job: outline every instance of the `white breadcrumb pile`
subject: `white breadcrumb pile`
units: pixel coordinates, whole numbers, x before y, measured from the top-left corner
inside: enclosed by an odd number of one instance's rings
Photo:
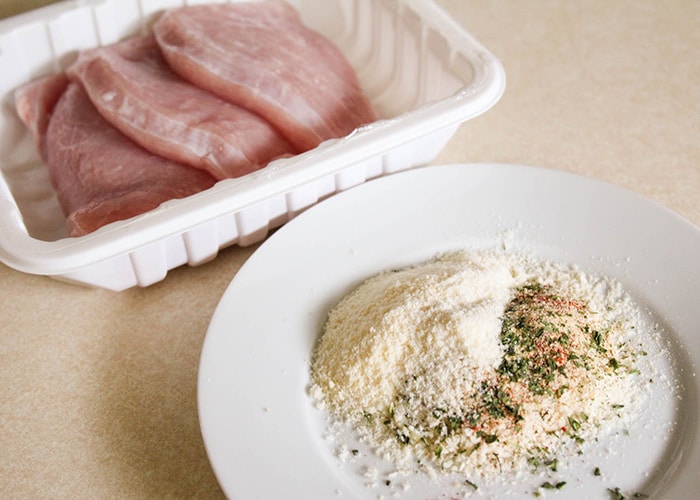
[[[337,304],[328,317],[312,360],[310,394],[316,405],[340,422],[350,423],[361,437],[378,455],[399,467],[419,466],[433,473],[489,474],[529,467],[556,467],[558,453],[570,453],[598,435],[608,422],[631,417],[640,386],[646,382],[634,362],[643,352],[636,341],[638,316],[636,306],[618,282],[568,267],[502,251],[456,251],[405,269],[383,272],[365,281]]]

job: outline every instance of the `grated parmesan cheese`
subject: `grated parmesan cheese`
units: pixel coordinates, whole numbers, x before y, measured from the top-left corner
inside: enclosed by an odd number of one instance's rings
[[[526,256],[497,251],[470,252],[462,251],[441,255],[426,263],[373,276],[340,301],[330,313],[313,357],[310,395],[318,406],[340,421],[350,423],[377,454],[391,461],[399,469],[419,465],[430,473],[490,474],[530,467],[556,467],[558,453],[574,450],[600,433],[606,423],[631,415],[643,379],[635,365],[639,344],[632,342],[638,330],[635,306],[618,282]]]

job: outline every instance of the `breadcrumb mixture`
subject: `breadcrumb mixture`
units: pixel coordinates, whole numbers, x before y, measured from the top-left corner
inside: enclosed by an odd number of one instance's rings
[[[330,313],[312,361],[311,398],[337,420],[351,424],[376,453],[399,467],[419,466],[434,473],[451,472],[482,475],[530,467],[556,468],[559,454],[570,453],[598,434],[607,423],[632,416],[639,389],[646,381],[634,364],[637,357],[645,354],[638,339],[638,310],[617,281],[526,256],[497,251],[470,252],[460,251],[439,256],[429,262],[373,276],[340,301]]]

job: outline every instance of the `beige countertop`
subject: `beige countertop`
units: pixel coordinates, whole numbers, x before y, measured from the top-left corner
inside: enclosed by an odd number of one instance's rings
[[[196,268],[182,267],[171,272],[164,281],[145,289],[132,289],[118,293],[66,284],[46,277],[28,275],[0,265],[0,498],[217,498],[223,496],[210,467],[199,430],[196,401],[198,361],[209,320],[226,286],[255,248],[233,247],[222,251],[215,261]],[[591,176],[638,192],[700,226],[700,3],[694,0],[583,0],[522,2],[515,0],[437,0],[503,62],[509,83],[502,99],[491,111],[461,126],[435,163],[494,161],[545,166]],[[43,2],[0,0],[1,17]]]

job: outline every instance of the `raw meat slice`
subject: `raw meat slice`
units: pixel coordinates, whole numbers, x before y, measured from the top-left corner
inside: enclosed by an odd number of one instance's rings
[[[273,159],[298,153],[274,128],[262,118],[238,106],[229,103],[193,85],[173,72],[163,58],[153,36],[134,37],[110,46],[83,51],[77,60],[67,71],[68,76],[81,82],[100,114],[111,124],[143,147],[158,155],[205,170],[218,179],[238,177],[262,168]]]
[[[312,148],[327,139],[345,136],[359,126],[378,119],[374,109],[362,91],[355,73],[341,52],[326,38],[303,25],[296,10],[285,2],[284,1],[243,2],[189,6],[167,11],[154,24],[154,33],[163,54],[171,67],[183,77],[222,98],[258,113],[279,128],[290,141],[303,151]]]
[[[14,95],[16,109],[19,117],[31,132],[41,158],[45,161],[46,157],[45,137],[51,115],[56,104],[66,88],[69,82],[64,73],[56,73],[34,80],[17,89]]]
[[[168,199],[185,197],[208,188],[215,184],[215,179],[204,171],[170,161],[146,151],[109,124],[98,113],[80,84],[71,82],[57,103],[46,132],[47,164],[60,203],[67,217],[67,225],[71,236],[78,236],[89,233],[110,222],[126,219],[153,209]]]

